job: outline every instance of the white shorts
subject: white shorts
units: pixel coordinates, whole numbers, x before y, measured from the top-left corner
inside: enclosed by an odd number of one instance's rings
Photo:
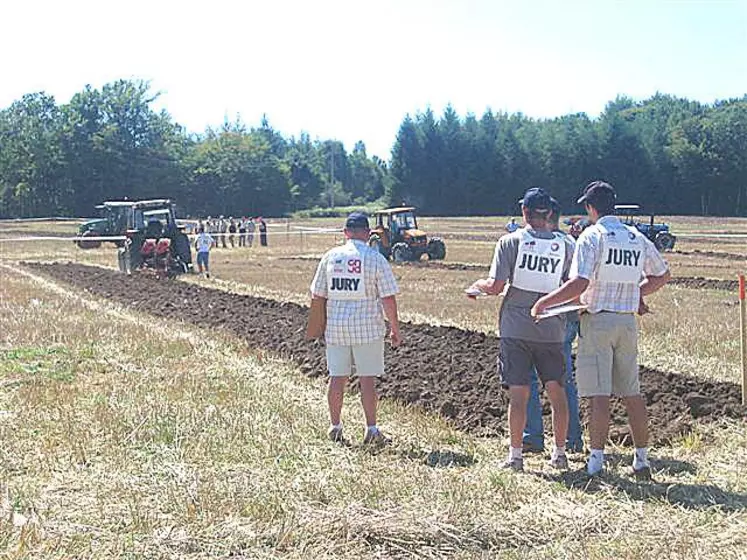
[[[334,377],[347,377],[355,374],[360,377],[382,376],[384,372],[384,340],[379,340],[370,343],[350,346],[326,346],[326,352],[329,374]],[[355,372],[352,370],[355,365]]]

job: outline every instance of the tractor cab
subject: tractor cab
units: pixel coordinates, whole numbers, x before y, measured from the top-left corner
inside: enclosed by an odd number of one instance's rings
[[[123,246],[123,241],[119,238],[124,235],[127,229],[127,216],[131,209],[133,203],[128,201],[107,201],[95,207],[99,217],[82,222],[78,229],[79,240],[75,243],[82,249],[96,248],[101,246],[103,240],[95,238],[103,238],[112,237],[112,243],[119,247]],[[86,238],[93,238],[93,240],[85,239]]]
[[[440,260],[445,257],[445,246],[442,240],[435,238],[429,240],[426,233],[419,229],[414,207],[397,207],[374,212],[375,226],[372,230],[369,245],[377,249],[387,258],[392,257],[396,262],[419,260],[423,254],[429,254],[429,259]]]
[[[125,272],[146,268],[154,269],[158,275],[169,276],[188,271],[191,267],[191,249],[189,239],[177,222],[175,204],[168,198],[132,202],[126,215],[126,229],[127,241],[124,248],[120,251],[120,269]]]
[[[655,223],[655,216],[652,212],[647,219],[643,221],[642,216],[641,206],[636,204],[622,204],[620,205],[615,205],[615,213],[625,225],[636,228],[642,234],[654,243],[657,249],[661,252],[673,249],[676,241],[676,237],[670,233],[669,225],[665,223]]]

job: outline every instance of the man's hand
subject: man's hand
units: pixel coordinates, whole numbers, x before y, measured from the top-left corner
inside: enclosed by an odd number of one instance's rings
[[[493,279],[481,279],[474,282],[467,291],[480,292],[480,295],[498,295],[502,292],[506,282],[504,281],[497,281]],[[467,297],[474,300],[478,294],[469,294],[468,292]]]
[[[639,304],[637,312],[640,315],[646,315],[644,314],[650,313],[650,309],[644,301],[643,297],[641,297],[639,301]]]
[[[402,337],[400,332],[398,328],[391,329],[390,338],[391,345],[396,348],[402,344]]]
[[[484,287],[481,283],[485,280],[479,280],[474,283],[466,290],[466,294],[468,298],[472,300],[476,300],[479,295],[484,295],[485,291]]]
[[[474,282],[468,289],[468,291],[475,292],[479,292],[483,294],[487,294],[488,285],[488,281],[484,279],[481,279]],[[474,300],[477,296],[468,294],[467,297]]]
[[[540,298],[533,306],[530,312],[531,316],[535,318],[540,315],[544,313],[548,307],[544,301],[543,302],[544,298]]]

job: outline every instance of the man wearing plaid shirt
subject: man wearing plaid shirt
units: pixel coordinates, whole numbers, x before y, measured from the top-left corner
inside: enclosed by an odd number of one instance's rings
[[[376,419],[377,407],[376,378],[384,373],[384,339],[386,335],[385,314],[390,325],[392,346],[401,344],[396,298],[398,288],[389,263],[380,253],[367,245],[370,233],[367,215],[356,211],[347,217],[344,231],[347,241],[345,245],[333,249],[326,253],[319,264],[311,288],[313,298],[326,300],[327,321],[325,331],[326,352],[329,372],[328,400],[331,425],[328,434],[332,441],[343,442],[341,415],[345,387],[354,367],[359,380],[361,400],[367,425],[363,443],[379,444],[387,441],[378,428]]]
[[[668,266],[651,241],[634,228],[625,226],[613,215],[616,196],[614,188],[606,182],[596,181],[587,186],[578,203],[583,203],[592,224],[579,236],[572,264],[569,281],[553,292],[539,299],[532,310],[532,315],[537,316],[550,307],[580,298],[588,312],[581,315],[576,374],[579,395],[591,398],[590,438],[591,452],[587,465],[587,473],[592,476],[601,473],[604,463],[604,447],[607,440],[610,417],[610,396],[614,394],[624,399],[635,449],[632,473],[640,480],[651,479],[648,457],[648,419],[644,400],[641,395],[637,361],[637,338],[636,311],[645,309],[642,298],[660,289],[671,278]]]

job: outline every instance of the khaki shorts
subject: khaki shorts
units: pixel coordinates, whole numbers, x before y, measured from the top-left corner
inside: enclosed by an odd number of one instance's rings
[[[326,346],[326,352],[329,374],[334,377],[347,377],[354,374],[360,377],[382,376],[384,372],[384,339],[369,343],[350,346]]]
[[[641,394],[637,358],[637,326],[635,316],[631,314],[601,312],[593,314],[582,314],[580,320],[580,329],[576,362],[576,380],[579,395],[585,397],[614,395],[623,397]]]

